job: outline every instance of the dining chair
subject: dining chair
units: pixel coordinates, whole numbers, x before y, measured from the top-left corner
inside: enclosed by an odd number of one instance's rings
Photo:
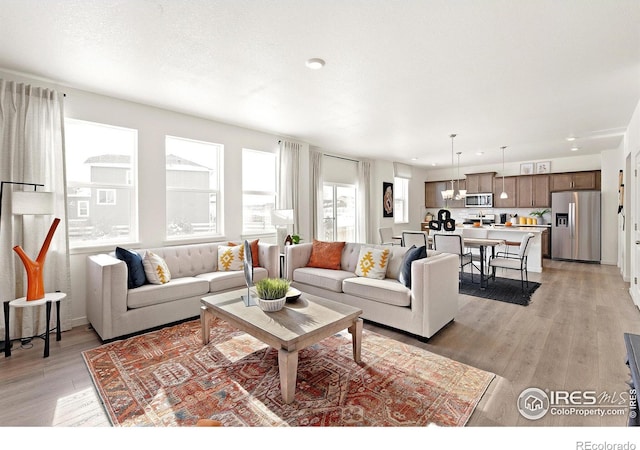
[[[416,247],[427,246],[427,233],[420,231],[402,231],[402,247],[411,247],[411,245],[415,245]]]
[[[393,231],[391,227],[380,227],[379,230],[378,228],[379,232],[380,240],[382,245],[395,245],[400,244],[394,240],[393,235]]]
[[[460,262],[460,282],[462,282],[462,274],[464,271],[464,267],[468,265],[470,266],[471,281],[473,282],[473,257],[472,253],[464,251],[463,240],[461,234],[433,234],[433,246],[436,251],[455,254],[459,256]]]
[[[528,281],[527,260],[528,254],[531,247],[531,241],[534,237],[534,233],[527,233],[522,239],[517,254],[506,252],[497,252],[495,256],[490,258],[489,262],[489,266],[492,270],[491,278],[495,280],[496,267],[497,268],[516,270],[520,271],[521,281],[521,288],[524,293],[524,285],[526,279],[527,291],[529,288]]]
[[[481,238],[485,239],[488,238],[488,229],[479,227],[480,228],[462,228],[462,234],[463,238]],[[475,247],[465,247],[465,252],[469,252],[473,255],[478,261],[480,257],[480,252],[479,248]],[[485,263],[488,259],[488,254],[485,254]],[[477,266],[476,269],[480,270]]]

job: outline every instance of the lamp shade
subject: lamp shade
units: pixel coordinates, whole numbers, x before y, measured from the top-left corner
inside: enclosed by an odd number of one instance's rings
[[[53,214],[53,192],[23,191],[16,191],[12,193],[12,213],[16,215],[44,215]]]
[[[294,224],[294,213],[293,209],[281,209],[279,210],[273,210],[272,212],[271,221],[272,225],[289,225]]]

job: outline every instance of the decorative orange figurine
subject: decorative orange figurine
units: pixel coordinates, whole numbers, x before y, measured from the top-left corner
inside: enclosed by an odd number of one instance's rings
[[[60,221],[60,218],[55,218],[51,226],[35,262],[28,257],[20,246],[16,246],[12,249],[18,254],[24,265],[27,273],[27,278],[28,284],[26,301],[38,300],[44,298],[45,294],[43,278],[43,268],[47,252],[56,229]]]

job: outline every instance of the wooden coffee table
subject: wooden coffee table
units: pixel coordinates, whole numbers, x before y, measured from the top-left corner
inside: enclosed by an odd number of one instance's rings
[[[246,306],[241,297],[247,290],[241,289],[209,296],[201,298],[201,324],[203,345],[209,344],[210,335],[210,318],[216,316],[270,346],[278,350],[278,357],[281,391],[284,402],[289,404],[294,400],[298,361],[298,351],[347,328],[352,336],[354,360],[359,363],[361,359],[361,345],[363,322],[360,318],[362,310],[340,303],[303,293],[300,298],[292,302],[287,302],[282,310],[275,312],[265,312],[256,306]]]

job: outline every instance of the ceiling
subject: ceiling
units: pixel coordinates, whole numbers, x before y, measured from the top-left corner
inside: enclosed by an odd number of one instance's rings
[[[640,2],[636,0],[316,0],[0,0],[0,68],[74,87],[293,138],[331,152],[429,166],[434,163],[444,167],[451,164],[451,133],[456,133],[455,144],[463,165],[493,164],[502,160],[501,146],[507,146],[506,161],[531,160],[596,153],[616,148],[640,98]],[[322,70],[308,70],[304,61],[317,56],[327,62]],[[570,135],[578,138],[574,143],[566,141]],[[573,144],[581,149],[570,153]]]

